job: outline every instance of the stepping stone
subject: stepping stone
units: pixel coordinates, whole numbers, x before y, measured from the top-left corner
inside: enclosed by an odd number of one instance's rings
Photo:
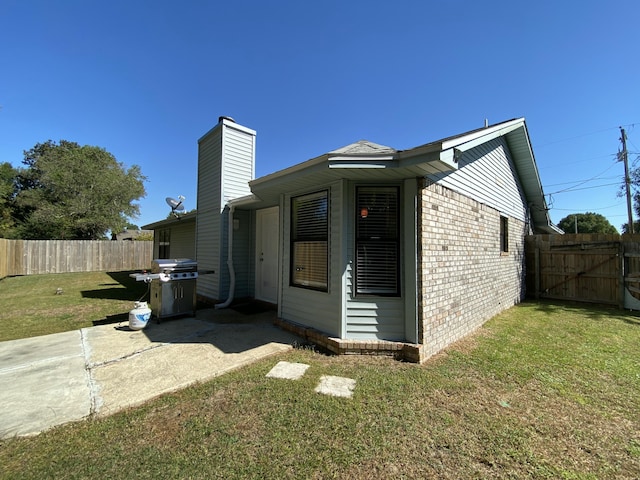
[[[266,377],[287,379],[294,380],[301,378],[309,367],[309,365],[301,363],[294,363],[283,361],[279,361],[266,375]]]
[[[356,380],[344,377],[330,376],[325,375],[320,377],[320,382],[315,390],[316,392],[333,396],[350,398],[352,395],[356,384]]]

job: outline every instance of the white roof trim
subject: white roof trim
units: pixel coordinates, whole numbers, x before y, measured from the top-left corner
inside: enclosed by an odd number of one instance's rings
[[[334,162],[334,161],[338,162],[343,161],[380,161],[393,160],[395,156],[391,155],[368,155],[364,156],[356,155],[351,156],[332,156],[328,157],[329,162]]]
[[[398,162],[395,160],[393,155],[389,155],[388,155],[345,156],[330,156],[328,159],[328,166],[330,169],[341,168],[365,169],[376,168],[374,169],[389,168],[393,168],[398,167]]]
[[[226,118],[221,118],[218,124],[213,127],[198,139],[198,144],[205,138],[217,129],[225,126],[254,136],[258,135],[256,131],[235,122]]]
[[[443,150],[454,147],[464,152],[474,147],[498,137],[506,135],[508,133],[521,127],[525,124],[524,118],[519,118],[514,120],[476,131],[467,135],[460,136],[441,143],[441,147]]]
[[[448,148],[450,149],[443,150],[440,152],[439,157],[440,160],[453,166],[457,163],[457,160],[456,149],[452,148]],[[457,167],[453,168],[451,169],[456,169]]]
[[[254,194],[250,194],[245,196],[232,199],[227,201],[227,205],[231,207],[237,207],[259,202],[262,201]]]

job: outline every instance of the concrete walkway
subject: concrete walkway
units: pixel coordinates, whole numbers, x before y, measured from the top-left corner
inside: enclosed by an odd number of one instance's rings
[[[177,390],[197,382],[202,382],[271,355],[289,350],[299,338],[272,325],[275,311],[244,315],[231,310],[200,310],[195,318],[166,320],[159,324],[152,320],[143,331],[130,331],[128,321],[56,334],[0,343],[0,438],[35,434],[54,426],[82,419],[91,415],[108,415],[128,407],[138,405],[164,393]]]

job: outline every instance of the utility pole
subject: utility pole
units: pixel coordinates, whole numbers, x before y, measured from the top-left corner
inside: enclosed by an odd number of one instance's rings
[[[627,202],[628,218],[628,233],[634,234],[634,229],[632,212],[632,208],[631,193],[630,188],[631,180],[629,175],[628,160],[628,156],[626,144],[626,134],[624,128],[620,127],[621,133],[621,140],[623,148],[621,155],[622,159],[624,163],[625,175],[625,182]]]

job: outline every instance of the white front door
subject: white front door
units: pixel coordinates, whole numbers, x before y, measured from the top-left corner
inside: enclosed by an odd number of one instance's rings
[[[255,299],[277,304],[278,287],[279,243],[279,207],[272,207],[256,211],[256,274]]]

